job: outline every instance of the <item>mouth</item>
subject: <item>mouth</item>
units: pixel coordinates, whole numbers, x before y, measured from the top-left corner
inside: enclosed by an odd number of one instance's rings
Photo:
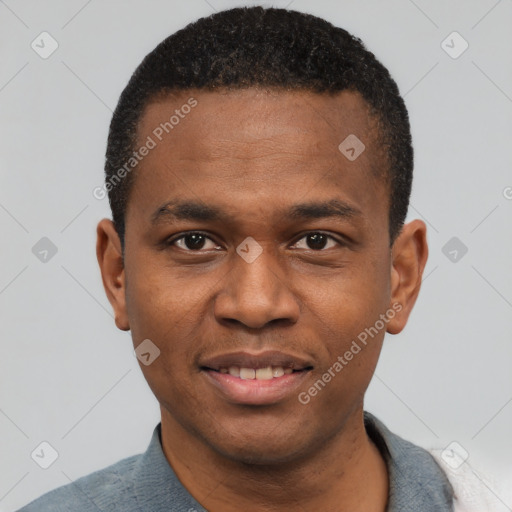
[[[274,351],[256,354],[241,352],[220,355],[202,362],[199,367],[202,373],[221,395],[224,399],[231,403],[249,405],[267,405],[279,402],[290,396],[302,382],[308,373],[313,370],[312,364],[305,359],[289,354]]]
[[[294,372],[299,372],[305,370],[293,370],[292,368],[280,366],[268,366],[261,368],[252,368],[235,366],[231,366],[227,368],[223,367],[218,370],[207,368],[203,368],[206,370],[217,371],[218,373],[225,374],[245,380],[268,380],[281,377],[284,375],[288,375]]]

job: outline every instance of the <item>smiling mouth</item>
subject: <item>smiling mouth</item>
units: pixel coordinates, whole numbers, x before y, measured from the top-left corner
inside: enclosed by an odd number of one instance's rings
[[[257,353],[242,351],[220,354],[200,361],[198,366],[207,383],[213,386],[224,400],[232,404],[253,405],[271,405],[287,400],[294,395],[314,368],[311,360],[292,353],[286,353],[274,350]]]
[[[238,378],[242,380],[270,380],[294,373],[304,372],[313,369],[309,366],[301,369],[294,369],[289,367],[277,366],[268,366],[260,368],[256,368],[242,367],[234,365],[227,367],[222,367],[218,369],[202,367],[203,370],[212,371],[222,374]]]
[[[275,350],[269,350],[256,353],[245,351],[241,351],[222,354],[200,361],[199,366],[201,370],[231,376],[243,380],[270,380],[297,373],[305,372],[313,369],[311,361],[299,356]]]

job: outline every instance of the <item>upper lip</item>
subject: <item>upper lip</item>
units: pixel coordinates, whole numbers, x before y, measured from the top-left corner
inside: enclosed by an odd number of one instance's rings
[[[295,355],[273,350],[254,353],[242,351],[220,354],[200,361],[200,367],[218,371],[222,368],[228,368],[231,366],[256,369],[268,367],[277,367],[290,368],[297,370],[312,369],[312,364],[306,359]]]

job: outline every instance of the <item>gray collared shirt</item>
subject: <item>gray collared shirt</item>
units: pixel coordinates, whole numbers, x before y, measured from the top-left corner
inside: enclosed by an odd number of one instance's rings
[[[154,430],[148,448],[145,453],[126,458],[112,465],[49,492],[22,508],[18,512],[200,512],[207,512],[181,484],[164,455],[161,444],[161,423]],[[390,488],[387,512],[453,512],[453,490],[445,474],[431,455],[425,450],[403,439],[389,431],[381,421],[365,411],[365,424],[368,434],[383,455],[388,468]]]

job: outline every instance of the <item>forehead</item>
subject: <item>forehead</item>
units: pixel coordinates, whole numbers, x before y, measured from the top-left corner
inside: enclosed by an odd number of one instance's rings
[[[284,91],[277,89],[266,90],[250,88],[237,90],[212,92],[192,90],[159,96],[148,103],[141,117],[138,129],[138,140],[142,141],[151,134],[165,139],[164,144],[173,145],[173,139],[181,138],[175,148],[179,155],[183,151],[196,153],[206,159],[213,159],[223,157],[249,160],[268,155],[272,150],[285,152],[288,146],[298,156],[313,156],[325,157],[339,156],[338,146],[350,134],[365,140],[366,146],[373,145],[373,137],[377,134],[375,121],[369,114],[368,105],[357,92],[344,91],[334,94],[320,94],[307,91]],[[192,110],[189,106],[192,100],[197,104]],[[186,149],[181,143],[185,138],[187,143]]]
[[[263,90],[252,88],[232,91],[204,91],[190,90],[159,96],[148,103],[139,123],[136,147],[143,146],[150,138],[155,146],[138,166],[134,188],[147,199],[160,199],[163,204],[178,193],[204,200],[206,195],[224,202],[246,201],[255,196],[277,205],[288,197],[305,196],[314,188],[324,194],[339,186],[353,202],[361,206],[374,200],[382,184],[375,177],[383,172],[385,162],[380,156],[375,120],[369,115],[368,106],[359,94],[347,90],[332,95],[300,91]],[[358,151],[365,148],[356,159],[347,158],[343,145],[346,140]]]

